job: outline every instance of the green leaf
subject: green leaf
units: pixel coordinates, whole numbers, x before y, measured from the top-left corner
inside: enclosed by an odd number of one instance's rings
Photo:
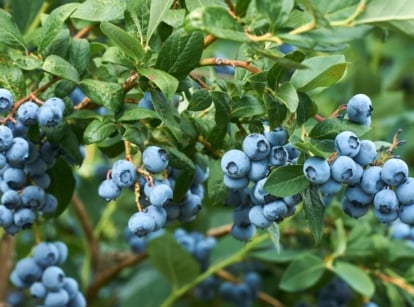
[[[357,292],[365,296],[370,297],[374,294],[375,290],[375,286],[368,274],[358,267],[350,263],[345,262],[341,261],[335,261],[333,269],[334,273],[340,277],[352,288]]]
[[[201,7],[190,12],[185,21],[184,25],[186,30],[191,31],[197,30],[206,32],[215,36],[215,37],[238,42],[248,42],[248,38],[240,24],[236,22],[234,18],[230,16],[226,8],[217,6],[213,6],[209,7]]]
[[[347,64],[343,55],[330,55],[326,56],[316,56],[305,60],[301,63],[309,68],[301,70],[297,70],[292,74],[291,83],[299,90],[306,92],[319,88],[323,88],[328,87],[338,82],[343,76],[346,70]]]
[[[96,119],[92,121],[91,121],[89,125],[85,129],[83,137],[85,144],[91,144],[99,142],[104,140],[111,136],[117,131],[117,127],[115,123],[111,121],[107,120],[104,120]]]
[[[296,50],[286,55],[282,59],[291,61],[287,63],[278,61],[280,57],[277,57],[276,63],[271,67],[266,76],[268,84],[271,89],[276,88],[279,84],[281,78],[290,73],[293,65],[289,63],[291,62],[295,65],[300,65],[300,68],[304,68],[307,66],[300,64],[306,57],[304,53],[300,51]]]
[[[56,211],[53,216],[57,217],[66,209],[72,198],[76,183],[74,177],[72,168],[68,165],[66,161],[61,158],[59,158],[55,163],[53,167],[47,172],[51,180],[51,183],[46,192],[51,194],[56,197],[58,202],[58,206]]]
[[[174,2],[174,0],[153,0],[151,1],[150,12],[149,21],[147,31],[147,35],[146,39],[147,43],[148,44],[152,36],[155,32],[158,26],[168,12]]]
[[[273,242],[276,253],[279,253],[280,251],[280,232],[279,225],[275,222],[273,222],[268,228],[267,226],[267,230]]]
[[[102,56],[102,61],[105,63],[111,63],[121,65],[127,67],[131,69],[135,69],[135,64],[133,60],[120,48],[116,46],[110,46],[105,52]]]
[[[124,111],[117,121],[122,122],[135,122],[139,121],[143,119],[160,119],[159,115],[155,112],[151,110],[139,107],[135,107]]]
[[[233,106],[231,113],[231,119],[233,120],[237,120],[239,119],[248,117],[249,118],[255,116],[262,115],[266,113],[266,110],[262,102],[259,101],[256,97],[249,95],[244,95],[237,99],[237,101]]]
[[[47,18],[42,28],[42,32],[41,39],[39,45],[39,51],[41,52],[47,48],[52,42],[56,37],[62,28],[65,22],[70,16],[78,7],[80,3],[70,3],[60,6],[53,10]]]
[[[299,126],[304,124],[307,120],[313,117],[317,112],[317,106],[310,97],[306,94],[302,92],[299,92],[298,95],[299,101],[298,106],[296,112],[296,119],[297,123]]]
[[[179,114],[177,110],[166,98],[163,93],[158,90],[154,89],[150,91],[151,93],[151,97],[154,109],[161,119],[165,125],[166,125],[177,140],[181,140],[182,133],[179,128],[179,124],[180,118]]]
[[[164,17],[162,21],[168,25],[174,28],[178,28],[182,25],[186,14],[186,10],[184,9],[176,9],[172,10],[169,10],[165,16]]]
[[[188,11],[190,12],[196,9],[201,7],[205,7],[217,5],[217,0],[185,0],[185,4]]]
[[[169,74],[163,71],[157,69],[151,68],[140,68],[138,71],[140,75],[146,77],[149,81],[154,83],[162,92],[165,96],[167,100],[171,99],[175,93],[179,85],[179,81],[175,78]]]
[[[145,51],[139,41],[133,37],[125,31],[119,27],[111,23],[105,21],[101,23],[101,29],[103,33],[128,55],[133,59],[137,61],[141,61],[145,54]]]
[[[281,52],[275,52],[269,49],[265,49],[261,44],[254,44],[250,43],[250,48],[257,54],[270,59],[276,62],[281,66],[285,68],[292,69],[303,69],[307,66],[301,63],[300,63],[306,55],[302,52],[297,50],[287,55],[282,55]]]
[[[176,241],[171,234],[167,233],[163,235],[148,241],[148,253],[151,262],[172,285],[173,288],[177,288],[193,281],[198,275],[200,271],[200,266],[193,256],[190,254],[178,243]]]
[[[311,143],[307,142],[303,143],[299,142],[294,144],[294,146],[298,149],[304,152],[310,153],[316,156],[324,158],[328,158],[331,154],[333,152],[324,152],[320,150]]]
[[[36,14],[41,8],[44,4],[44,0],[34,0],[30,1],[24,0],[14,0],[9,2],[15,20],[20,30],[24,33],[26,32],[36,16]],[[31,32],[26,34],[32,34],[32,30]]]
[[[41,68],[43,62],[39,59],[33,56],[19,55],[13,55],[13,61],[15,65],[24,70],[33,70]]]
[[[236,4],[236,8],[235,11],[236,15],[240,17],[244,17],[246,14],[250,4],[251,0],[237,0]]]
[[[62,58],[56,55],[49,55],[45,60],[42,66],[42,69],[47,72],[51,74],[59,77],[63,79],[69,80],[74,82],[77,83],[79,82],[79,75],[76,69],[68,62]]]
[[[80,4],[76,11],[73,13],[72,18],[81,19],[91,21],[102,21],[119,20],[124,17],[124,12],[126,8],[126,2],[123,0],[87,0]]]
[[[264,190],[270,194],[275,196],[282,197],[286,197],[294,195],[302,192],[309,186],[310,182],[306,178],[303,173],[303,165],[288,165],[274,168],[268,177],[264,185]]]
[[[12,92],[15,100],[19,98],[24,97],[26,93],[26,88],[24,76],[22,71],[20,68],[13,66],[9,66],[4,64],[0,64],[0,87],[6,88]]]
[[[12,15],[0,8],[0,43],[8,46],[12,48],[20,49],[24,50],[26,49],[22,34],[21,33],[14,20]]]
[[[89,97],[92,101],[111,110],[116,112],[119,111],[123,104],[124,92],[121,85],[117,83],[107,82],[96,80],[89,79],[85,79],[81,81],[80,86],[85,95]]]
[[[212,99],[210,95],[208,90],[204,89],[200,89],[196,91],[195,91],[192,96],[189,102],[188,109],[188,110],[193,111],[201,111],[210,107],[211,103],[212,103]]]
[[[414,36],[414,2],[410,0],[399,0],[398,4],[393,2],[377,0],[370,0],[366,5],[362,14],[355,20],[354,24],[366,24],[383,25],[395,28],[411,36]]]
[[[299,291],[304,290],[316,284],[323,274],[325,270],[325,265],[322,259],[312,254],[305,254],[304,256],[298,257],[287,267],[283,274],[279,285],[282,290],[290,292],[295,292]]]
[[[268,1],[256,0],[255,2],[257,11],[261,14],[267,17],[272,24],[272,26],[276,26],[283,25],[287,20],[290,14],[293,9],[295,4],[293,0]]]
[[[198,66],[203,50],[203,35],[199,32],[193,32],[187,33],[182,29],[173,33],[165,42],[158,56],[155,68],[165,71],[180,80],[185,78],[192,70]]]
[[[208,177],[207,186],[207,194],[206,192],[207,203],[212,206],[217,205],[223,205],[223,199],[226,199],[228,193],[227,189],[224,185],[223,180],[223,173],[220,164],[220,160],[216,159],[211,159],[209,162],[210,172]]]
[[[277,99],[281,102],[287,107],[289,111],[293,113],[296,112],[298,106],[299,100],[299,98],[295,88],[290,82],[285,82],[277,89],[276,94]]]
[[[286,106],[282,104],[276,99],[272,93],[266,92],[265,91],[263,98],[268,118],[270,129],[273,129],[281,125],[282,123],[285,119],[287,115],[287,110]]]
[[[327,118],[322,121],[317,123],[312,129],[309,133],[309,137],[316,139],[335,139],[336,135],[343,131],[349,130],[352,131],[359,136],[361,136],[371,129],[369,126],[358,125],[347,120],[335,118]]]
[[[321,239],[323,235],[324,220],[324,216],[325,206],[321,197],[317,186],[312,184],[306,189],[301,193],[304,204],[304,210],[306,219],[311,231],[315,241],[315,244],[318,244]]]
[[[145,33],[147,32],[150,13],[151,0],[127,0],[127,10],[125,16],[126,22],[130,22],[136,37],[138,37],[141,44],[144,44],[145,38]]]
[[[309,253],[309,251],[298,250],[290,249],[283,249],[278,252],[274,249],[270,249],[272,250],[259,250],[249,253],[249,256],[262,261],[268,262],[281,263],[292,262],[295,258],[302,257],[307,253]]]
[[[86,70],[90,60],[90,49],[89,42],[85,39],[73,39],[71,42],[69,52],[69,62],[73,64],[73,65],[80,75],[82,75]]]
[[[224,137],[227,132],[228,126],[230,119],[230,98],[228,94],[224,92],[218,91],[211,91],[210,93],[212,97],[214,103],[215,109],[215,125],[208,136],[207,140],[212,146],[214,148],[220,147],[224,140]]]

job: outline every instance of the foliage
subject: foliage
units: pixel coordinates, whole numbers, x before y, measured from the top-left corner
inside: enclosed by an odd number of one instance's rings
[[[129,306],[138,301],[144,306],[181,306],[211,304],[198,301],[192,293],[196,286],[212,275],[235,282],[242,277],[226,272],[237,263],[258,267],[263,283],[255,305],[292,306],[301,301],[315,306],[319,290],[335,276],[340,277],[353,289],[351,307],[374,301],[380,306],[414,306],[413,248],[390,237],[390,225],[380,224],[370,213],[358,220],[346,216],[340,207],[340,196],[326,207],[317,189],[303,177],[301,164],[309,154],[328,158],[334,150],[333,140],[340,131],[351,130],[361,137],[378,140],[377,145],[389,146],[395,131],[401,128],[406,139],[414,134],[412,50],[414,46],[414,5],[412,1],[350,0],[295,1],[211,0],[87,0],[80,2],[58,0],[0,1],[0,87],[12,91],[16,106],[28,100],[43,101],[54,96],[62,98],[66,106],[63,123],[56,128],[44,129],[44,136],[62,149],[64,155],[49,172],[52,184],[48,191],[57,197],[59,204],[55,215],[40,218],[32,228],[12,236],[2,233],[0,263],[25,257],[38,240],[63,241],[70,247],[64,270],[78,280],[90,306]],[[247,244],[230,237],[231,209],[224,207],[226,195],[219,158],[228,150],[240,147],[245,135],[279,127],[287,128],[290,142],[301,152],[298,165],[283,166],[272,171],[267,187],[269,193],[284,197],[300,192],[303,200],[296,213],[268,232],[261,231]],[[142,167],[142,152],[152,144],[168,150],[171,166],[184,171],[174,186],[174,201],[183,198],[198,167],[209,171],[202,210],[192,222],[174,222],[166,227],[166,234],[149,242],[147,252],[133,254],[123,238],[129,217],[138,209],[133,189],[123,191],[118,199],[107,203],[98,196],[98,186],[115,160],[126,158]],[[171,232],[180,227],[217,237],[209,269],[201,270],[190,254],[175,241]],[[371,129],[343,120],[343,105],[356,93],[364,93],[371,97],[374,107]],[[12,269],[11,265],[5,274],[0,272],[0,302],[13,290],[7,275]],[[414,161],[411,152],[414,145],[409,142],[396,150],[412,168]],[[153,108],[136,107],[149,94]],[[234,68],[229,74],[217,72],[220,67]],[[74,99],[73,92],[79,89],[85,96]],[[225,304],[218,296],[214,300],[218,307]]]

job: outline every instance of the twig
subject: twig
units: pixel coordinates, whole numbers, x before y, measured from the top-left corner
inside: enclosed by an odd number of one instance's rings
[[[88,302],[91,302],[97,295],[99,291],[103,286],[109,282],[119,273],[125,268],[133,266],[137,264],[142,261],[148,257],[147,253],[141,253],[139,254],[134,254],[127,257],[123,260],[102,273],[96,276],[93,282],[88,288],[86,292],[86,298]]]
[[[207,235],[208,236],[210,236],[218,238],[222,237],[230,233],[232,225],[233,224],[227,224],[222,226],[221,226],[208,230]]]
[[[216,41],[217,38],[214,36],[210,34],[208,34],[204,39],[204,49],[206,48],[215,41]]]
[[[407,283],[403,278],[397,277],[393,277],[385,274],[378,271],[374,271],[376,272],[372,272],[374,276],[378,278],[387,283],[389,283],[394,285],[400,288],[406,292],[411,295],[414,295],[414,287]]]
[[[320,122],[324,120],[325,118],[318,114],[315,114],[314,117],[314,119]]]
[[[12,256],[14,244],[14,237],[5,233],[1,239],[0,262],[1,263],[0,268],[0,302],[5,301],[8,290],[8,279],[12,266]]]
[[[245,61],[235,60],[231,60],[219,58],[209,58],[205,59],[200,60],[200,66],[227,66],[240,67],[245,69],[253,73],[253,74],[257,73],[261,71],[259,68],[252,66],[249,62]]]
[[[208,90],[210,90],[210,87],[199,78],[195,73],[191,72],[189,75],[191,79],[192,79],[200,85],[200,87],[204,88]]]
[[[73,38],[78,39],[85,37],[93,28],[93,25],[89,25],[85,27],[76,33],[73,37]]]
[[[93,228],[90,221],[88,214],[85,208],[84,204],[76,193],[72,197],[72,204],[81,224],[81,226],[85,233],[87,242],[91,252],[91,265],[95,271],[98,266],[100,258],[99,245],[94,236],[93,232]]]

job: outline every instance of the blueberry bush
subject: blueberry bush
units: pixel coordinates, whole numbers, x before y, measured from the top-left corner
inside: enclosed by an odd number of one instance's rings
[[[414,183],[413,170],[414,74],[414,3],[410,0],[385,1],[379,0],[101,0],[1,0],[0,9],[0,306],[273,306],[315,307],[320,306],[414,306]]]

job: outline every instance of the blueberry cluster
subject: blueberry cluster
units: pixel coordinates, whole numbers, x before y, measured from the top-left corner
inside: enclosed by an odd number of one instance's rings
[[[50,186],[50,178],[47,172],[54,164],[60,152],[59,147],[51,144],[45,139],[37,142],[33,141],[29,138],[28,131],[30,127],[37,126],[41,128],[54,127],[62,121],[65,104],[60,98],[54,98],[47,99],[41,107],[30,101],[22,103],[17,110],[17,116],[14,121],[8,120],[5,125],[0,125],[0,190],[2,194],[0,201],[0,224],[8,234],[14,234],[20,230],[31,226],[36,216],[36,212],[43,214],[53,213],[57,207],[57,199],[51,194],[44,192]],[[9,111],[13,103],[13,99],[7,90],[0,89],[0,105],[2,111]],[[43,133],[40,129],[39,134]]]
[[[60,265],[66,260],[68,252],[67,246],[62,242],[59,241],[55,242],[41,242],[34,247],[31,257],[24,258],[18,261],[13,271],[11,272],[10,279],[14,286],[20,289],[29,289],[31,296],[42,302],[42,305],[48,307],[56,307],[60,306],[71,307],[81,307],[86,306],[86,301],[83,295],[79,290],[78,282],[74,279],[66,276]]]
[[[343,280],[337,277],[336,277],[331,280],[323,287],[319,291],[317,301],[318,299],[318,307],[346,307],[351,301],[353,297],[353,293],[351,289],[347,283]]]
[[[377,153],[375,144],[370,140],[360,140],[352,131],[343,131],[336,136],[335,141],[336,157],[331,161],[316,156],[308,158],[305,162],[303,168],[304,174],[308,180],[317,185],[325,200],[327,200],[341,190],[343,185],[346,186],[342,206],[345,212],[351,216],[357,218],[366,214],[372,203],[375,215],[379,221],[384,223],[393,222],[398,218],[405,223],[414,225],[414,179],[408,176],[408,165],[401,159],[392,156],[380,166],[377,160]]]
[[[219,287],[219,292],[221,296],[224,300],[237,306],[246,306],[244,307],[252,306],[257,297],[260,288],[261,282],[261,278],[259,274],[253,271],[245,273],[243,280],[237,283],[226,281],[222,282]]]
[[[116,199],[120,194],[122,188],[132,188],[136,183],[139,184],[140,196],[140,204],[144,207],[143,210],[135,213],[131,216],[128,222],[129,231],[140,237],[156,231],[162,228],[167,224],[177,219],[184,222],[192,221],[200,210],[204,194],[204,188],[203,183],[208,179],[208,168],[205,172],[201,167],[197,165],[192,184],[182,200],[178,202],[173,202],[173,191],[179,171],[173,168],[168,168],[168,156],[165,150],[157,146],[149,146],[143,151],[142,160],[145,170],[149,172],[149,176],[139,174],[132,162],[125,160],[119,160],[115,162],[110,173],[110,177],[101,182],[97,193],[103,198],[108,201]],[[167,176],[160,176],[161,172]]]
[[[228,195],[226,204],[234,208],[233,215],[233,226],[231,232],[234,237],[239,240],[246,241],[252,238],[257,228],[267,228],[274,222],[280,222],[285,218],[291,215],[295,212],[296,205],[301,201],[300,195],[293,195],[289,197],[282,198],[273,196],[264,191],[263,187],[265,183],[270,170],[273,168],[296,163],[299,152],[288,141],[288,133],[283,127],[279,127],[263,134],[255,133],[247,135],[242,142],[242,150],[236,149],[231,149],[224,154],[221,160],[221,168],[224,173],[223,181],[228,190]]]

